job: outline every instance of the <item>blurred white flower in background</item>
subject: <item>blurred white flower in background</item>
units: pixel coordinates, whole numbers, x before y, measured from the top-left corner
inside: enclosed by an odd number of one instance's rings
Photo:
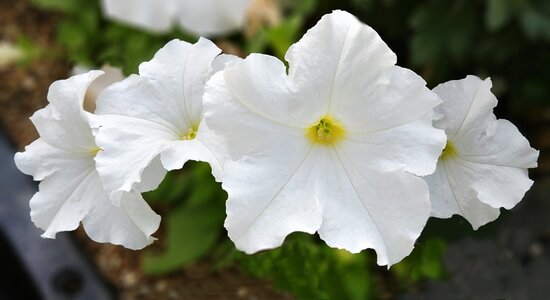
[[[36,226],[44,230],[43,237],[54,238],[57,232],[75,230],[81,221],[85,231],[95,241],[119,244],[132,249],[140,249],[155,241],[151,235],[158,229],[161,217],[154,213],[138,192],[132,191],[121,196],[120,206],[114,206],[105,191],[96,168],[94,158],[100,150],[95,144],[93,132],[89,124],[90,113],[83,110],[83,101],[89,85],[104,72],[93,71],[56,82],[51,85],[48,95],[49,104],[34,114],[31,119],[40,135],[38,139],[26,147],[24,152],[15,154],[16,165],[24,173],[33,176],[35,180],[40,181],[39,190],[30,201],[31,217]]]
[[[107,18],[141,28],[153,32],[166,32],[172,29],[175,23],[179,24],[184,30],[198,36],[212,36],[225,34],[243,27],[246,12],[252,0],[132,0],[102,0],[102,8],[104,13]]]
[[[529,179],[527,169],[537,167],[538,151],[530,147],[528,140],[524,137],[513,124],[506,120],[496,118],[492,110],[497,104],[497,100],[490,90],[492,85],[490,79],[482,80],[475,76],[469,76],[464,79],[446,82],[433,89],[444,101],[436,109],[439,118],[433,124],[438,128],[444,129],[448,137],[447,145],[438,162],[436,172],[425,178],[429,184],[433,217],[448,218],[455,214],[459,214],[468,220],[475,229],[498,218],[501,206],[509,210],[520,201],[533,182]]]
[[[0,68],[16,63],[16,62],[24,57],[24,53],[23,52],[20,48],[13,44],[8,42],[2,41],[0,41]]]
[[[207,85],[204,101],[206,125],[226,141],[229,157],[224,166],[223,187],[228,193],[226,228],[237,248],[250,253],[279,246],[288,234],[298,231],[318,234],[331,247],[343,248],[355,253],[367,248],[376,249],[379,265],[395,264],[410,253],[430,214],[428,185],[416,175],[427,175],[435,170],[437,159],[445,144],[445,132],[432,127],[432,108],[442,101],[426,87],[423,79],[410,70],[394,66],[397,58],[373,29],[359,22],[354,16],[341,10],[325,16],[286,52],[286,59],[289,63],[288,75],[284,63],[272,56],[253,54],[243,60],[230,63],[225,70],[214,75]]]

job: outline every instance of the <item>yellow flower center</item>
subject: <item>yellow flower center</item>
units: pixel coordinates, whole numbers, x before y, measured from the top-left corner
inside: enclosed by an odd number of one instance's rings
[[[183,140],[191,140],[195,138],[197,134],[197,127],[195,126],[191,127],[193,128],[188,129],[188,131],[187,132],[180,135],[180,139]]]
[[[330,116],[325,116],[319,120],[317,124],[310,127],[306,129],[306,136],[312,143],[316,144],[320,144],[331,145],[340,141],[345,138],[345,131],[342,125],[336,120]]]
[[[441,156],[440,157],[442,160],[445,159],[453,157],[457,155],[457,152],[455,147],[451,141],[449,140],[448,140],[446,145],[442,152]]]
[[[92,156],[93,157],[97,156],[97,155],[101,150],[100,148],[96,146],[96,147],[91,150],[90,153]]]

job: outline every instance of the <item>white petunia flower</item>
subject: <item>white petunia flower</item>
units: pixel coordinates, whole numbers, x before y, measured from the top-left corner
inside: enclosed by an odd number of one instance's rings
[[[215,149],[216,139],[203,122],[202,98],[205,84],[217,67],[222,66],[228,56],[217,56],[222,51],[210,41],[202,38],[195,44],[174,40],[168,43],[158,51],[152,60],[141,64],[139,68],[140,75],[132,75],[123,81],[113,84],[100,94],[97,103],[96,114],[92,120],[93,126],[99,129],[95,140],[102,150],[96,157],[98,171],[115,205],[119,204],[120,196],[134,189],[144,192],[155,189],[166,175],[167,170],[181,169],[187,160],[204,161],[210,163],[214,176],[219,179],[221,171],[220,158],[212,154],[213,149],[217,153],[224,153]]]
[[[271,56],[254,54],[241,61],[230,63],[225,70],[214,75],[208,83],[204,99],[206,124],[226,141],[229,158],[224,167],[223,187],[228,193],[226,228],[238,248],[248,253],[279,246],[290,232],[299,231],[318,234],[328,245],[356,252],[373,247],[377,252],[379,265],[392,265],[410,253],[430,214],[429,192],[426,183],[415,175],[427,175],[435,170],[437,158],[445,144],[445,132],[432,127],[432,108],[440,102],[439,98],[425,87],[425,82],[412,71],[395,66],[396,57],[373,29],[359,22],[354,16],[341,10],[325,16],[287,51],[286,59],[289,63],[288,75],[284,63]]]
[[[210,36],[224,34],[232,31],[238,29],[243,26],[246,11],[252,0],[158,0],[154,1],[150,0],[102,0],[102,8],[106,17],[154,32],[166,32],[172,28],[173,23],[178,22],[184,30],[199,36]]]
[[[468,220],[475,229],[498,218],[501,206],[509,210],[516,205],[533,183],[528,177],[527,168],[533,168],[537,166],[538,151],[530,147],[529,143],[511,122],[501,119],[497,120],[492,111],[497,104],[497,100],[490,90],[492,85],[490,79],[482,80],[475,76],[469,76],[464,79],[441,84],[432,90],[444,100],[435,110],[440,118],[434,122],[435,127],[445,130],[448,137],[447,145],[438,162],[436,172],[425,178],[429,185],[432,204],[432,215],[441,218],[448,218],[455,214],[461,215]]]
[[[31,118],[41,137],[29,145],[24,152],[15,154],[16,165],[22,172],[33,176],[35,180],[40,181],[39,190],[30,201],[31,217],[36,226],[44,230],[43,238],[54,238],[57,232],[75,230],[81,221],[88,235],[95,241],[119,244],[132,249],[140,249],[155,241],[151,236],[159,227],[160,217],[151,210],[140,194],[132,191],[121,196],[120,207],[114,207],[103,187],[96,169],[94,158],[99,150],[94,141],[94,137],[89,122],[90,114],[84,111],[82,107],[89,84],[104,72],[94,71],[85,74],[74,76],[68,79],[55,82],[51,85],[48,95],[49,105],[34,114]]]

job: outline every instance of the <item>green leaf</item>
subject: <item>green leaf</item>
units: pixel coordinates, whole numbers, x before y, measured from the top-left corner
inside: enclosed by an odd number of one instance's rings
[[[270,34],[269,30],[265,28],[261,28],[255,36],[255,37],[246,41],[245,46],[245,50],[249,53],[264,53],[268,46],[269,42],[269,34]]]
[[[269,41],[271,46],[275,52],[276,56],[282,59],[290,46],[298,40],[298,36],[303,26],[304,21],[302,17],[297,15],[288,19],[277,26],[270,29],[269,32]]]
[[[485,19],[487,28],[491,31],[495,31],[499,29],[508,23],[510,19],[514,16],[515,10],[513,6],[509,0],[488,0],[486,14]]]
[[[319,1],[315,0],[302,0],[298,1],[294,0],[278,0],[280,7],[284,9],[284,10],[288,10],[293,12],[293,14],[298,14],[303,16],[308,15],[314,11],[317,7],[319,3]]]
[[[520,19],[522,27],[525,33],[530,39],[535,40],[539,38],[543,38],[550,42],[550,11],[546,15],[540,11],[531,8],[525,10],[522,14]]]
[[[33,40],[25,36],[22,35],[18,37],[16,45],[19,50],[23,53],[21,58],[16,63],[21,66],[25,66],[38,59],[45,56],[44,53],[52,54],[52,56],[56,54],[55,51],[45,51],[38,46]]]
[[[443,256],[445,252],[446,245],[443,240],[436,238],[431,238],[419,243],[419,244],[410,255],[390,269],[403,284],[407,285],[412,284],[425,279],[436,280],[441,279],[445,276],[445,272],[443,264]]]
[[[150,274],[161,274],[170,272],[178,269],[204,256],[212,247],[218,239],[222,231],[223,217],[223,208],[221,211],[219,204],[213,202],[198,206],[183,205],[172,211],[167,217],[167,224],[166,228],[167,236],[165,237],[166,247],[165,251],[159,255],[147,254],[144,258],[142,265],[144,272]]]
[[[81,6],[81,1],[73,0],[31,0],[31,3],[37,7],[44,9],[49,10],[64,12],[73,12],[78,11]]]
[[[292,1],[295,6],[294,7],[295,12],[302,15],[308,15],[312,13],[318,5],[318,1],[314,0],[302,0],[300,1]]]
[[[142,265],[144,272],[150,274],[161,274],[171,272],[199,259],[209,252],[219,239],[220,235],[223,231],[223,224],[225,213],[225,200],[227,196],[220,184],[216,182],[211,174],[211,168],[207,163],[190,161],[186,164],[183,170],[169,173],[156,191],[144,195],[146,199],[160,205],[165,203],[171,206],[170,213],[162,219],[167,223],[165,229],[166,235],[162,238],[166,245],[161,254],[155,254],[150,252],[145,255]]]
[[[374,290],[373,280],[369,264],[371,260],[368,253],[352,254],[343,250],[332,249],[323,244],[319,244],[312,236],[300,233],[294,233],[288,237],[283,245],[279,248],[252,255],[248,255],[235,251],[229,254],[241,267],[245,271],[253,276],[268,279],[278,288],[290,292],[298,299],[339,299],[362,300],[369,299],[373,296]]]

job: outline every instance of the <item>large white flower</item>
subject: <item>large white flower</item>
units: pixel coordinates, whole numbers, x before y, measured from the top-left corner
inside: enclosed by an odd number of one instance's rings
[[[253,54],[241,61],[231,63],[208,82],[204,99],[206,124],[225,139],[229,157],[224,167],[223,187],[228,193],[226,229],[238,248],[248,253],[279,246],[288,234],[297,231],[316,233],[331,246],[358,252],[367,248],[375,248],[380,265],[393,264],[409,254],[430,214],[429,192],[426,182],[412,174],[425,175],[434,172],[437,159],[446,142],[444,132],[431,127],[432,108],[440,102],[439,98],[425,87],[425,82],[410,70],[394,66],[397,58],[373,29],[359,22],[354,16],[341,10],[327,15],[287,52],[286,57],[290,67],[288,75],[284,63],[271,56]]]
[[[205,83],[216,69],[223,66],[228,56],[217,56],[222,51],[210,41],[202,38],[195,45],[183,41],[173,40],[158,51],[152,60],[141,64],[139,68],[140,75],[132,75],[123,81],[113,84],[101,93],[98,99],[96,113],[92,120],[93,126],[99,129],[95,140],[102,151],[96,157],[98,171],[115,205],[119,204],[120,196],[134,189],[145,192],[156,188],[169,170],[179,169],[189,160],[210,162],[214,176],[219,179],[221,170],[220,157],[213,155],[212,150],[219,154],[223,152],[216,149],[216,139],[202,121],[203,117],[202,100]]]
[[[455,214],[463,215],[475,229],[497,218],[501,207],[510,209],[516,205],[533,183],[528,177],[527,168],[533,168],[537,166],[538,151],[530,147],[529,143],[511,122],[501,119],[497,120],[492,111],[497,104],[497,100],[490,90],[492,85],[490,79],[482,80],[475,76],[469,76],[464,79],[448,82],[435,87],[434,91],[444,100],[436,109],[437,119],[433,124],[438,128],[444,129],[448,137],[447,145],[438,162],[436,172],[426,178],[429,185],[432,204],[432,215],[436,217],[447,218]]]
[[[55,82],[51,85],[48,95],[49,105],[34,114],[31,118],[41,137],[25,148],[25,152],[15,154],[15,163],[22,172],[33,176],[35,180],[40,181],[39,190],[30,201],[31,217],[36,226],[44,230],[43,238],[55,238],[56,232],[75,230],[81,221],[85,230],[94,241],[120,244],[131,249],[141,249],[155,240],[151,236],[158,228],[161,218],[151,210],[140,194],[133,191],[122,195],[119,208],[113,205],[103,187],[96,169],[94,158],[99,150],[95,143],[89,121],[90,114],[83,110],[82,105],[88,86],[103,72],[94,71]]]
[[[155,32],[165,32],[171,29],[174,22],[179,22],[183,29],[191,33],[202,36],[209,36],[227,33],[242,27],[245,19],[245,13],[252,0],[158,0],[154,1],[150,0],[102,0],[102,7],[106,17],[119,21],[148,30]]]

